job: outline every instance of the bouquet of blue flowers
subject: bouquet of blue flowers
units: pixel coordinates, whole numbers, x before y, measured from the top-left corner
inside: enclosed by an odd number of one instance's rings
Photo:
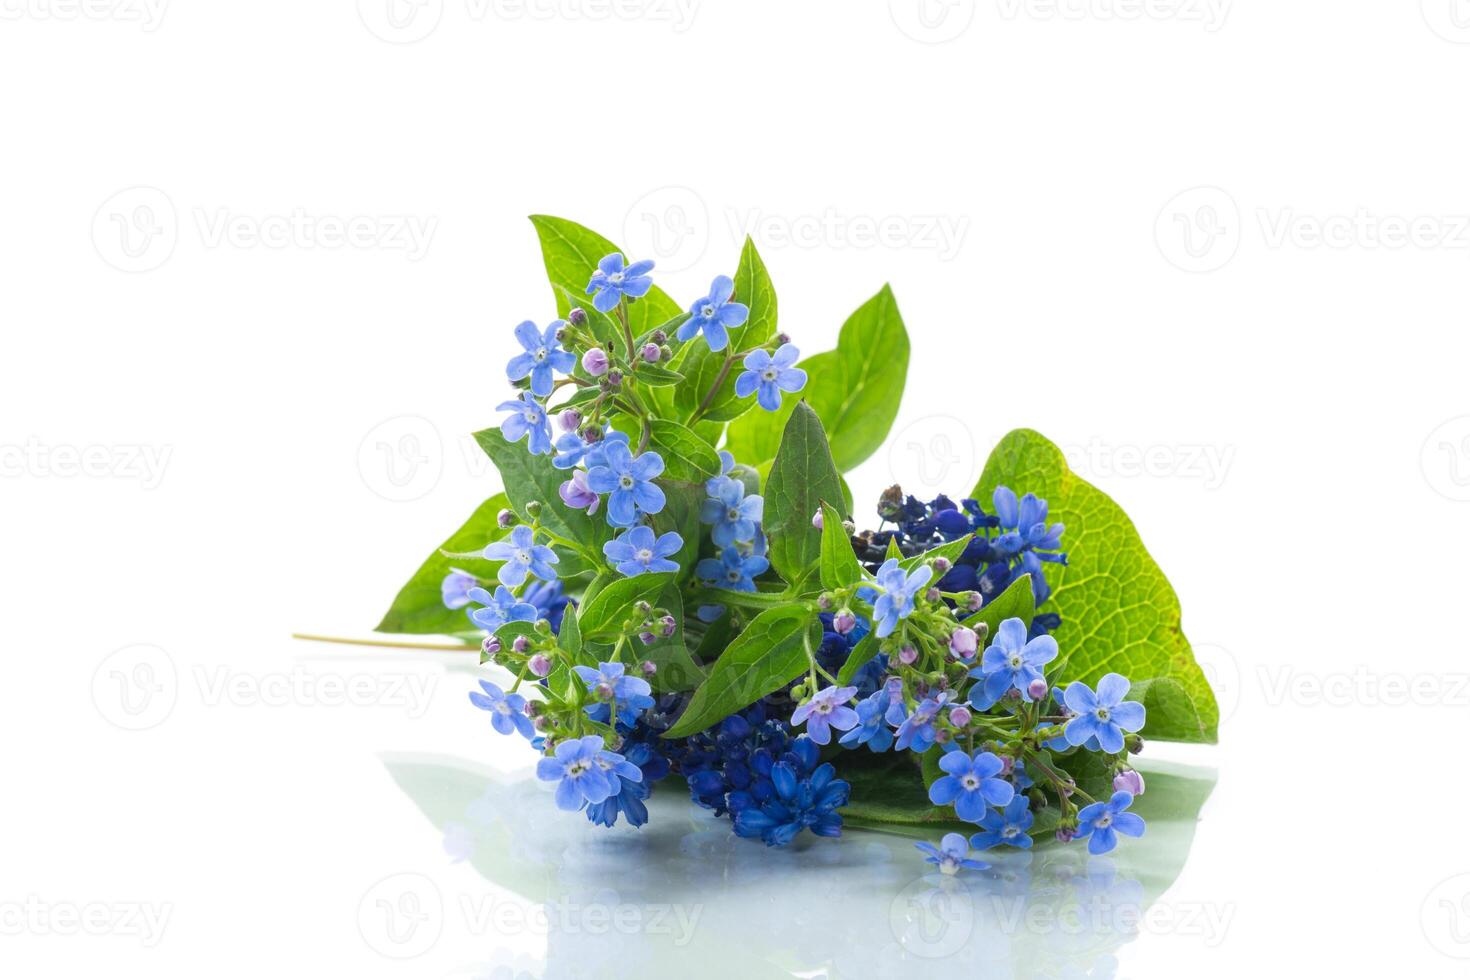
[[[560,810],[583,811],[593,824],[646,823],[648,798],[664,780],[682,779],[691,798],[743,837],[785,846],[804,832],[838,838],[845,824],[917,835],[927,860],[946,872],[982,865],[971,850],[1031,846],[1037,835],[1082,840],[1097,854],[1146,829],[1130,807],[1146,786],[1133,761],[1147,738],[1213,742],[1219,711],[1180,627],[1178,599],[1116,503],[1069,471],[1058,448],[1028,429],[1006,435],[968,495],[920,500],[893,486],[878,501],[876,527],[859,531],[844,474],[881,446],[899,409],[910,344],[893,295],[886,287],[845,321],[836,349],[805,358],[778,326],[776,293],[754,243],[746,242],[733,276],[720,275],[686,308],[653,284],[653,261],[630,261],[603,237],[569,220],[535,216],[558,316],[517,326],[501,425],[475,434],[505,484],[417,571],[377,629],[388,632],[449,633],[478,641],[482,662],[495,666],[468,697],[497,733],[525,740]]]

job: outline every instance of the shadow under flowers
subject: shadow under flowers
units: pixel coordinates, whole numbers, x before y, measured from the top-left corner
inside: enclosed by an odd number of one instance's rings
[[[690,804],[676,776],[658,788],[647,826],[604,828],[553,807],[548,786],[530,777],[508,777],[471,762],[440,756],[407,755],[384,758],[392,777],[439,831],[450,860],[467,862],[488,882],[521,898],[515,907],[477,905],[477,896],[459,896],[465,925],[488,960],[497,947],[497,936],[510,931],[545,934],[545,962],[532,976],[559,978],[694,973],[711,977],[904,977],[939,968],[946,977],[962,971],[990,978],[1113,977],[1118,949],[1146,931],[1195,932],[1208,944],[1225,925],[1221,912],[1205,903],[1158,902],[1185,865],[1200,810],[1216,782],[1213,770],[1158,763],[1144,769],[1149,790],[1134,807],[1149,823],[1148,833],[1105,858],[1089,857],[1084,846],[1041,844],[1034,851],[994,850],[981,855],[992,867],[945,877],[923,863],[910,838],[852,829],[839,841],[811,839],[781,850],[733,837],[728,822]]]

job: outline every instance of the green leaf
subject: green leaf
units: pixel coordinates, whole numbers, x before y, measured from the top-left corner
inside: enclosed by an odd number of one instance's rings
[[[822,586],[827,589],[840,589],[860,581],[863,577],[863,571],[853,549],[851,539],[843,525],[840,514],[830,503],[823,501],[821,507],[823,515],[823,527],[820,544],[820,578]]]
[[[451,610],[444,607],[440,584],[453,567],[460,567],[490,584],[501,563],[446,558],[441,552],[465,552],[477,550],[507,535],[510,531],[499,527],[497,519],[499,511],[511,506],[505,494],[498,494],[481,504],[466,522],[426,559],[399,592],[375,631],[387,633],[428,634],[447,634],[465,630],[471,626],[463,609]]]
[[[664,509],[652,517],[651,523],[655,532],[660,535],[670,531],[678,533],[683,541],[682,548],[669,559],[679,564],[682,572],[687,572],[695,564],[704,535],[699,519],[699,511],[706,494],[703,482],[690,482],[660,477],[656,482],[665,492],[666,501]]]
[[[565,318],[573,304],[572,297],[586,297],[574,303],[593,313],[591,297],[586,294],[586,287],[600,260],[610,253],[624,251],[606,238],[575,222],[547,215],[531,215],[530,219],[535,227],[540,240],[547,275],[554,288],[559,316]],[[682,309],[658,287],[654,285],[647,295],[629,305],[629,322],[634,334],[639,336],[678,315]]]
[[[1151,678],[1132,683],[1127,699],[1143,702],[1146,712],[1145,726],[1140,734],[1147,739],[1186,741],[1204,741],[1206,730],[1194,700],[1179,682],[1171,678]]]
[[[668,738],[680,738],[699,732],[789,683],[808,668],[807,644],[814,646],[820,642],[819,620],[805,605],[789,605],[762,611],[726,649],[714,665],[707,680],[697,689],[687,709],[677,723],[664,735]]]
[[[637,383],[651,387],[659,387],[675,385],[684,380],[684,375],[674,371],[651,364],[645,364],[638,367],[633,378]]]
[[[991,455],[972,497],[989,502],[995,487],[1003,484],[1019,494],[1033,493],[1049,502],[1049,520],[1066,523],[1063,543],[1070,557],[1068,566],[1047,565],[1046,575],[1053,588],[1051,603],[1064,617],[1055,635],[1060,648],[1059,675],[1069,681],[1080,680],[1093,685],[1106,673],[1117,672],[1131,679],[1168,678],[1178,683],[1198,711],[1198,724],[1150,724],[1155,739],[1215,742],[1219,707],[1182,631],[1178,597],[1144,545],[1132,522],[1112,499],[1071,472],[1060,450],[1037,432],[1022,429],[1008,433]]]
[[[624,621],[629,617],[636,602],[645,601],[652,604],[674,578],[673,573],[648,573],[612,580],[591,598],[584,601],[578,612],[580,631],[586,638],[621,633]]]
[[[558,645],[575,659],[581,655],[583,646],[580,625],[574,608],[568,608],[563,615],[561,626],[558,635]]]
[[[728,330],[728,345],[719,352],[711,351],[702,336],[691,339],[680,348],[673,366],[685,375],[686,381],[676,388],[674,404],[687,420],[698,414],[701,419],[727,421],[746,414],[755,404],[753,397],[740,398],[735,395],[735,381],[742,369],[736,364],[726,367],[726,359],[752,348],[768,344],[776,335],[777,313],[776,295],[768,274],[752,240],[746,239],[734,279],[735,289],[733,300],[749,307],[750,313],[744,325]]]
[[[845,685],[849,683],[856,672],[876,656],[879,652],[879,642],[875,631],[870,630],[850,652],[847,660],[838,673],[838,685]]]
[[[992,640],[996,635],[999,623],[1006,619],[1020,618],[1029,630],[1035,614],[1034,594],[1029,574],[1016,578],[1000,595],[995,597],[979,611],[963,620],[964,624],[973,629],[981,622],[988,627],[988,635]]]
[[[493,461],[501,477],[512,507],[522,520],[529,522],[526,504],[531,501],[541,502],[540,522],[552,531],[569,539],[598,549],[607,538],[607,525],[600,517],[595,521],[581,510],[568,508],[561,501],[557,490],[568,474],[553,467],[551,454],[532,455],[523,442],[508,442],[498,429],[488,429],[475,433],[476,441]]]
[[[961,556],[974,536],[970,534],[954,541],[947,542],[920,554],[909,557],[900,561],[900,566],[907,571],[916,568],[922,564],[931,562],[942,557],[953,563]],[[890,544],[894,539],[890,538]]]
[[[523,636],[533,641],[538,639],[534,623],[530,623],[522,621],[512,621],[503,624],[495,630],[493,635],[499,640],[503,649],[510,649],[516,639]],[[482,647],[480,659],[481,663],[489,662],[493,656],[484,652]]]
[[[798,364],[808,375],[808,383],[802,394],[821,419],[832,442],[834,459],[840,471],[849,472],[881,447],[896,416],[904,388],[909,356],[909,340],[890,287],[886,286],[852,315],[841,328],[837,350],[819,353]],[[731,422],[726,446],[741,461],[757,467],[774,457],[791,404],[789,399],[777,413],[751,412]]]
[[[650,683],[657,693],[679,692],[693,690],[704,680],[704,672],[690,656],[684,631],[684,615],[681,595],[677,583],[671,580],[654,605],[668,609],[676,622],[675,634],[669,638],[660,638],[648,646],[639,645],[635,657],[653,662],[657,669]]]
[[[813,527],[812,519],[823,501],[841,500],[841,486],[821,423],[814,412],[803,403],[799,403],[789,419],[765,489],[764,528],[770,540],[771,563],[787,582],[795,582],[817,561],[821,550],[822,534]]]
[[[697,483],[719,473],[720,459],[715,449],[688,428],[676,422],[663,419],[655,419],[651,424],[651,443],[665,461],[665,472],[670,478]]]

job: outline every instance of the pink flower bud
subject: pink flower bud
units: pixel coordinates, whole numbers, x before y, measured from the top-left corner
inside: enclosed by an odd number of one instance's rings
[[[1027,693],[1033,701],[1038,701],[1045,697],[1049,690],[1048,686],[1045,680],[1038,678],[1031,681],[1027,688]]]
[[[1064,826],[1057,830],[1055,835],[1057,840],[1062,843],[1067,843],[1073,840],[1076,835],[1076,828]]]
[[[498,637],[491,635],[484,638],[482,642],[482,652],[487,655],[493,656],[501,652],[502,647]]]
[[[677,630],[677,620],[671,615],[666,615],[659,620],[661,626],[660,633],[665,638],[669,638],[674,636]]]
[[[940,590],[936,587],[930,587],[925,593],[925,598],[928,603],[938,603],[942,598]]]
[[[516,653],[525,653],[529,648],[530,644],[529,639],[525,636],[519,636],[513,641],[512,648]]]
[[[844,608],[835,615],[833,621],[833,627],[836,632],[842,635],[846,635],[852,632],[856,625],[856,618],[850,609]]]
[[[530,672],[537,677],[544,678],[550,674],[552,667],[552,663],[549,657],[541,652],[532,656],[528,663]]]
[[[645,660],[641,663],[639,668],[641,673],[646,677],[653,677],[657,672],[657,665],[650,661]]]
[[[972,714],[970,710],[963,706],[957,706],[950,711],[950,719],[951,723],[958,727],[962,728],[968,725],[972,719]]]
[[[653,343],[648,343],[641,349],[641,354],[645,362],[652,363],[657,363],[661,358],[661,351],[658,345]]]
[[[639,633],[639,640],[645,645],[650,645],[657,641],[658,637],[646,630]]]
[[[607,373],[609,366],[609,361],[607,355],[602,349],[594,347],[590,349],[583,355],[581,362],[584,369],[593,377],[599,377]]]
[[[1136,797],[1143,795],[1145,788],[1144,779],[1137,770],[1126,770],[1117,774],[1113,780],[1113,787],[1115,791],[1127,792]]]
[[[1002,765],[1002,769],[998,775],[1004,777],[1010,776],[1014,769],[1014,760],[1011,756],[1001,755],[999,757]]]
[[[588,317],[584,309],[577,307],[569,311],[567,319],[573,326],[580,327],[585,325],[588,321]]]
[[[971,611],[978,611],[983,606],[983,596],[977,591],[970,591],[965,598],[965,605]]]
[[[942,556],[935,559],[932,564],[935,573],[942,576],[952,568],[952,561]]]
[[[561,412],[558,417],[558,422],[561,428],[567,432],[574,432],[581,425],[582,419],[581,413],[575,409],[570,408]]]
[[[501,509],[497,515],[497,522],[499,527],[504,528],[508,528],[512,526],[516,523],[516,517],[512,510],[506,509]]]
[[[973,658],[977,651],[977,636],[975,631],[965,626],[959,626],[952,632],[950,640],[950,649],[959,659],[968,660]]]
[[[811,523],[814,528],[818,530],[824,530],[824,515],[822,510],[818,509],[813,516],[811,520]]]
[[[906,644],[900,648],[899,655],[900,662],[906,665],[911,665],[917,661],[918,657],[918,650],[910,644]]]

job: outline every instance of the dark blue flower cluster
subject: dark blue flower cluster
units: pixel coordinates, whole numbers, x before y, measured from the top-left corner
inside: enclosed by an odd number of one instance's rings
[[[838,778],[831,764],[820,764],[820,748],[807,736],[792,737],[785,723],[767,716],[764,704],[758,703],[745,711],[725,719],[720,725],[690,738],[680,763],[694,802],[721,815],[729,813],[737,836],[760,839],[772,847],[790,843],[804,828],[827,838],[840,836],[842,819],[837,810],[849,801],[849,785]]]

